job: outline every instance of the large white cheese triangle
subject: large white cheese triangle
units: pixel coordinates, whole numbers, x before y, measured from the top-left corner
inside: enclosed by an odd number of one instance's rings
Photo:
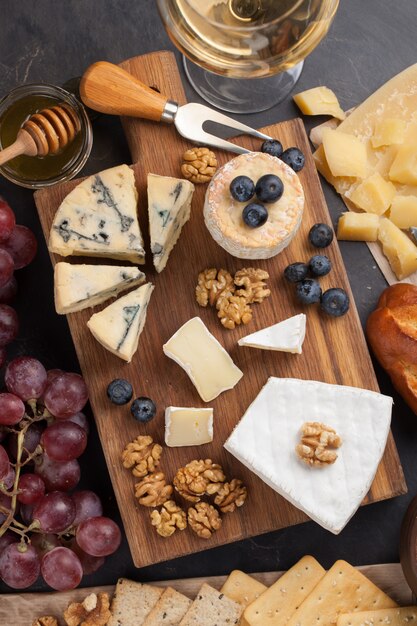
[[[129,362],[137,349],[139,337],[145,323],[148,303],[154,287],[151,283],[147,283],[115,301],[100,312],[93,315],[86,324],[96,339],[108,350],[125,361]]]
[[[194,185],[188,180],[180,179],[152,174],[148,174],[147,181],[149,222],[151,247],[155,269],[160,273],[165,267],[170,253],[178,239],[185,223],[189,220],[191,212],[191,202],[194,191]]]
[[[146,279],[145,274],[136,267],[128,266],[121,266],[72,264],[60,262],[55,265],[54,278],[55,305],[57,313],[62,314],[78,311],[86,308],[95,306],[129,288],[144,283]]]
[[[225,448],[276,491],[323,527],[336,534],[341,531],[356,511],[370,488],[385,448],[391,420],[392,398],[371,391],[350,387],[296,379],[281,379],[271,377],[249,407],[225,444]],[[324,467],[310,467],[298,458],[295,449],[300,440],[300,427],[307,421],[321,422],[335,429],[342,439],[342,445],[337,451],[338,457],[334,464]]]
[[[137,194],[133,170],[126,165],[122,165],[104,171],[85,179],[66,196],[57,211],[51,229],[48,247],[50,251],[64,256],[75,255],[104,257],[131,261],[135,263],[144,264],[145,253],[137,215]]]
[[[242,338],[237,342],[241,346],[245,346],[268,350],[280,351],[301,354],[302,350],[302,345],[305,337],[306,325],[306,314],[301,314],[291,317],[276,324],[253,333]]]

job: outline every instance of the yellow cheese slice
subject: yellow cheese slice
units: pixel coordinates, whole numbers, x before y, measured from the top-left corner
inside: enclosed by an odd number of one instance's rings
[[[341,108],[337,98],[333,91],[324,86],[319,86],[294,95],[292,98],[303,114],[310,115],[330,115],[338,119],[343,120],[345,119],[346,115]]]
[[[366,213],[346,212],[341,215],[338,222],[337,231],[337,240],[363,241],[377,241],[380,218],[377,214]]]
[[[399,228],[403,229],[407,229],[414,226],[417,226],[417,196],[405,196],[397,195],[393,200],[391,205],[389,217],[392,222]]]
[[[336,130],[329,128],[324,129],[323,134],[323,146],[328,166],[333,176],[340,177],[338,176],[361,178],[365,178],[368,170],[366,148],[363,142],[355,136],[341,132],[340,127]]]
[[[384,255],[388,258],[390,264],[398,279],[402,280],[417,270],[417,247],[402,230],[401,230],[391,221],[387,218],[381,218],[378,233],[378,239],[382,245]]]

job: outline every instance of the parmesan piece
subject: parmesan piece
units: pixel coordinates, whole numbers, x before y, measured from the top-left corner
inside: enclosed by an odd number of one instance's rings
[[[337,231],[337,240],[363,241],[377,241],[378,235],[379,223],[380,219],[378,215],[369,213],[346,212],[341,215],[338,222]]]
[[[368,170],[367,156],[365,144],[355,136],[339,131],[340,126],[337,130],[327,128],[323,130],[323,146],[327,163],[330,170],[333,176],[353,177],[362,179],[366,177]]]
[[[377,171],[358,185],[351,194],[349,199],[359,208],[367,212],[381,215],[387,211],[396,193],[396,188],[391,182],[386,181]]]
[[[389,215],[389,219],[400,229],[406,229],[417,226],[417,196],[405,196],[397,195],[392,202]]]
[[[381,218],[378,234],[378,239],[382,245],[384,255],[388,258],[390,264],[398,279],[402,280],[417,270],[417,247],[392,221],[387,218]]]
[[[344,120],[346,115],[341,108],[337,98],[333,91],[324,86],[319,86],[294,95],[292,98],[303,114],[310,115],[330,115],[337,119]]]

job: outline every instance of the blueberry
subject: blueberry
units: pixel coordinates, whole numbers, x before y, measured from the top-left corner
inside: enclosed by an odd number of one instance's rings
[[[330,288],[323,293],[321,300],[321,309],[330,316],[337,317],[344,315],[348,311],[349,307],[349,297],[345,290],[338,288]]]
[[[253,202],[249,204],[243,209],[242,214],[242,218],[246,225],[252,228],[256,228],[262,226],[267,221],[268,217],[268,212],[266,208],[262,204]]]
[[[107,390],[107,396],[114,404],[118,405],[122,405],[127,403],[131,400],[133,393],[133,389],[131,384],[127,380],[123,379],[115,379],[108,385]]]
[[[255,192],[255,185],[252,179],[246,176],[243,175],[235,177],[231,182],[230,185],[230,193],[234,199],[240,202],[245,202],[251,199]]]
[[[284,276],[288,282],[292,283],[296,283],[306,278],[308,274],[309,268],[307,264],[300,262],[296,262],[287,266],[284,271]]]
[[[305,157],[301,150],[295,147],[290,147],[283,152],[280,158],[284,162],[292,168],[296,172],[300,171],[304,167],[305,161]]]
[[[327,256],[323,255],[315,255],[310,259],[309,264],[309,268],[311,273],[316,276],[323,276],[329,273],[332,267],[331,262]]]
[[[273,139],[268,139],[270,140],[265,140],[262,144],[261,148],[261,152],[268,154],[272,156],[280,158],[283,152],[283,148],[282,144],[279,140]]]
[[[311,244],[316,247],[320,248],[324,248],[328,246],[332,241],[334,236],[333,231],[329,225],[322,223],[317,223],[310,229],[308,237]]]
[[[312,279],[304,279],[296,284],[296,296],[299,301],[304,304],[311,304],[319,302],[321,295],[322,291],[319,284],[316,280]]]
[[[154,403],[150,398],[146,397],[139,397],[133,401],[132,405],[130,410],[132,415],[137,421],[145,423],[151,420],[155,416],[156,412],[156,407]]]
[[[266,174],[261,177],[256,183],[255,192],[258,199],[262,202],[268,203],[277,201],[283,195],[284,187],[282,181],[278,176],[271,174]]]

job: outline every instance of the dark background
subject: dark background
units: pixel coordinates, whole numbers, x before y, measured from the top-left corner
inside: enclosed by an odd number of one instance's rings
[[[142,581],[229,573],[235,567],[249,572],[286,569],[307,552],[313,555],[327,568],[339,557],[358,565],[399,561],[398,546],[401,522],[409,502],[417,490],[417,440],[416,417],[394,391],[386,375],[376,366],[377,375],[382,392],[393,396],[395,401],[392,426],[409,490],[408,495],[361,508],[338,537],[311,522],[139,570],[134,568],[126,541],[98,572],[83,579],[82,586],[114,583],[120,575]],[[22,83],[45,82],[62,85],[71,78],[81,75],[88,65],[100,59],[118,63],[127,58],[152,51],[173,48],[160,22],[154,0],[0,0],[1,22],[0,47],[0,98]],[[417,7],[415,0],[342,0],[329,35],[307,59],[296,91],[324,84],[336,92],[344,110],[358,104],[392,76],[417,61],[416,27]],[[52,269],[37,215],[31,191],[16,186],[0,177],[0,195],[7,199],[16,213],[18,222],[30,227],[38,237],[39,249],[35,261],[27,268],[18,272],[19,292],[15,305],[21,322],[19,337],[8,349],[9,358],[23,354],[35,355],[48,368],[59,367],[73,372],[79,369],[65,317],[57,315],[54,310]],[[374,307],[386,283],[364,243],[340,243],[362,324]],[[81,174],[85,175],[131,160],[118,118],[100,116],[94,123],[94,144],[91,157]],[[82,458],[82,487],[95,490],[103,500],[106,514],[120,521],[99,440],[93,427],[87,451]],[[300,114],[289,97],[285,102],[264,113],[240,117],[250,125],[260,127]],[[345,206],[333,190],[323,181],[324,190],[334,224]],[[184,79],[188,100],[201,101],[197,95]],[[320,122],[320,118],[305,118],[307,128]],[[37,583],[33,590],[47,589],[45,585]],[[0,585],[1,592],[11,590]]]

